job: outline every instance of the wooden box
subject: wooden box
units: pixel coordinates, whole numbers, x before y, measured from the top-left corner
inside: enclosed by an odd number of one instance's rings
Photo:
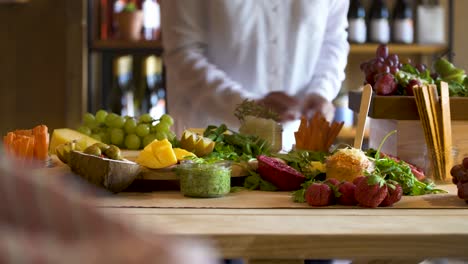
[[[394,130],[398,130],[396,134],[388,138],[382,149],[383,152],[395,155],[404,160],[414,164],[428,171],[430,168],[430,160],[427,154],[425,138],[422,126],[419,117],[414,97],[410,96],[378,96],[374,95],[372,98],[368,116],[369,136],[369,148],[378,148],[385,135]],[[468,157],[468,98],[462,98],[458,97],[450,99],[452,126],[452,141],[453,149],[452,151],[453,163],[460,163],[464,156]],[[361,93],[351,92],[349,96],[349,108],[357,113],[359,109],[361,98]]]

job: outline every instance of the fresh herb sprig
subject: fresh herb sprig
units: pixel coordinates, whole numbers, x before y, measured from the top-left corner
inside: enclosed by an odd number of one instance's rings
[[[397,162],[393,159],[387,156],[381,157],[381,149],[387,138],[397,131],[393,130],[384,137],[377,150],[371,149],[367,150],[366,154],[374,163],[375,168],[371,174],[379,176],[387,180],[392,180],[398,182],[401,186],[403,190],[403,194],[413,196],[428,194],[445,193],[446,191],[440,189],[436,189],[434,183],[430,182],[425,183],[418,180],[411,171],[410,166],[405,162],[401,160]]]
[[[205,158],[210,158],[215,157],[221,159],[237,161],[247,161],[260,155],[270,155],[270,145],[267,141],[256,136],[248,135],[244,135],[228,129],[226,125],[223,124],[217,127],[212,125],[205,128],[204,136],[209,138],[216,142],[214,151]]]
[[[245,116],[254,116],[256,117],[268,119],[272,119],[276,121],[279,121],[279,117],[278,113],[277,113],[271,109],[264,106],[255,101],[251,100],[245,99],[241,104],[237,105],[234,114],[238,119],[238,120],[242,122],[243,121]]]

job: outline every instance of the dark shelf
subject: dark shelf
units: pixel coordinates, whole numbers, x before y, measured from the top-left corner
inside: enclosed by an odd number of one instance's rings
[[[143,53],[149,53],[157,55],[161,55],[163,51],[162,44],[160,40],[149,41],[145,40],[137,41],[113,40],[96,40],[91,43],[90,48],[91,51],[101,52],[124,53],[130,53],[134,54]]]

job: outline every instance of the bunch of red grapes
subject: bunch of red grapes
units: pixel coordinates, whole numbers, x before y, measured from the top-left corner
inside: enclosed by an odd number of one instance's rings
[[[380,44],[376,51],[376,57],[364,62],[360,65],[360,69],[365,73],[365,84],[370,84],[378,95],[394,95],[400,93],[398,87],[398,82],[395,77],[395,74],[400,70],[403,65],[397,54],[389,54],[389,50],[386,44]],[[413,95],[412,87],[415,85],[421,85],[420,81],[416,79],[412,79],[404,88],[408,95]],[[426,71],[426,66],[423,64],[418,64],[414,67],[420,72]],[[408,58],[407,63],[411,63]]]
[[[457,185],[458,191],[458,196],[460,199],[464,199],[467,204],[468,202],[468,157],[465,157],[462,162],[461,164],[457,164],[453,166],[450,172],[452,176],[452,182]]]

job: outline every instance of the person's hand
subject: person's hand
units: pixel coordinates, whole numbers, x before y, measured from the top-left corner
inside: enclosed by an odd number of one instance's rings
[[[301,110],[302,115],[309,119],[313,117],[313,116],[316,112],[320,112],[323,114],[327,121],[332,121],[335,112],[335,108],[333,104],[322,96],[316,94],[313,94],[309,95],[303,100],[302,105],[302,112]]]
[[[271,92],[261,99],[256,102],[270,109],[278,114],[281,122],[293,120],[298,118],[298,114],[299,114],[298,110],[299,100],[291,96],[290,96],[283,92],[275,91],[276,92]]]

